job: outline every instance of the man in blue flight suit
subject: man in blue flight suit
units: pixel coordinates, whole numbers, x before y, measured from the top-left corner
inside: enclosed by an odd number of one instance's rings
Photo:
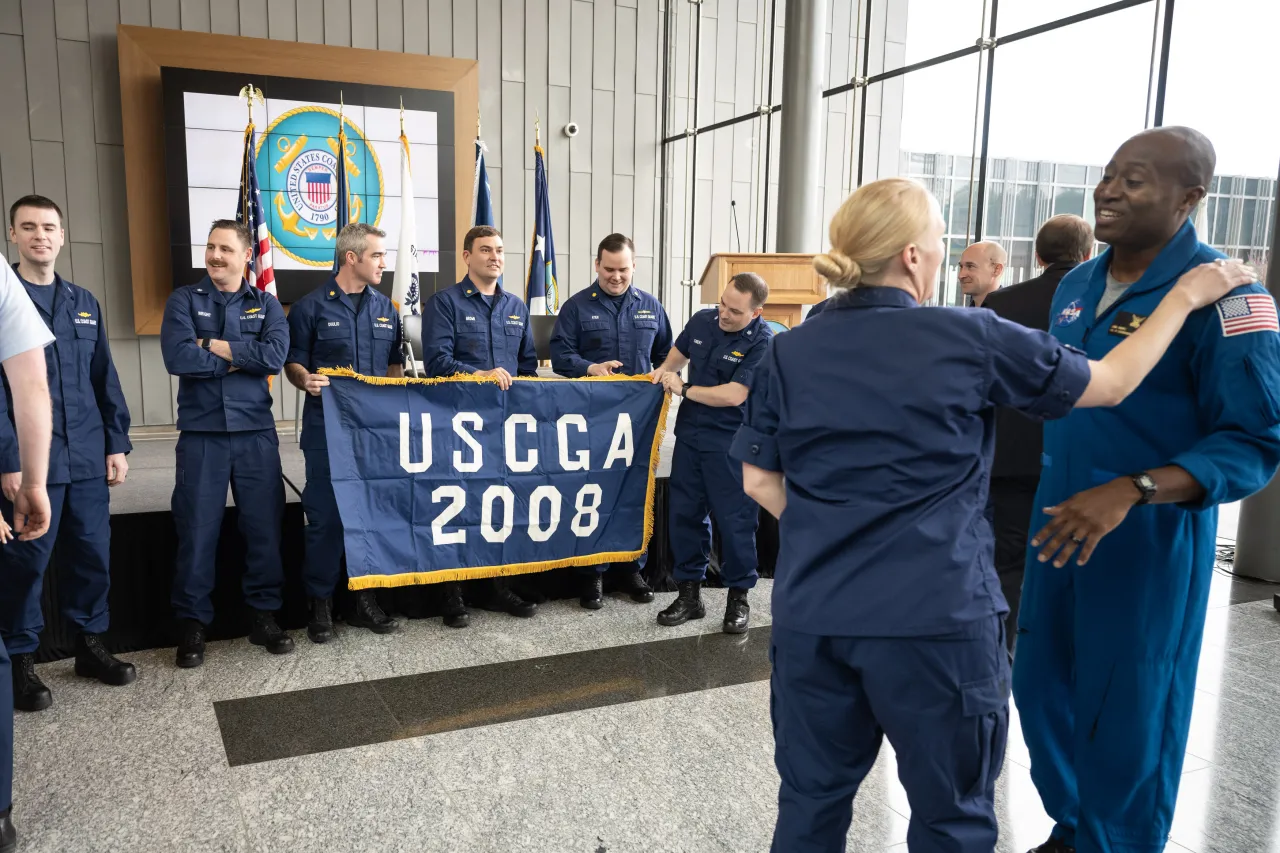
[[[1156,853],[1166,846],[1187,742],[1209,586],[1214,567],[1217,505],[1241,499],[1265,486],[1280,464],[1280,333],[1273,298],[1255,283],[1192,315],[1157,366],[1133,394],[1116,408],[1079,411],[1045,426],[1043,468],[1031,530],[1037,530],[1027,559],[1013,688],[1031,760],[1031,773],[1047,812],[1058,824],[1037,853]],[[1096,237],[1111,249],[1065,276],[1053,301],[1051,334],[1098,359],[1138,328],[1185,270],[1224,256],[1199,241],[1188,217],[1204,197],[1216,159],[1210,140],[1189,128],[1169,127],[1140,133],[1123,144],[1106,167],[1095,192]]]
[[[0,366],[4,370],[14,411],[15,435],[0,440],[0,453],[18,452],[23,480],[15,497],[14,526],[7,534],[29,542],[45,534],[49,528],[50,510],[46,481],[52,430],[51,400],[47,382],[47,365],[43,349],[53,342],[54,338],[12,271],[0,265]],[[13,702],[9,655],[0,639],[0,853],[13,853],[17,845],[17,832],[12,822]],[[0,535],[0,551],[17,543]],[[8,525],[0,521],[0,527],[7,530]]]
[[[599,243],[595,265],[597,278],[592,286],[575,294],[560,309],[550,343],[553,369],[560,375],[571,378],[611,375],[616,371],[624,375],[648,374],[666,359],[671,347],[672,337],[669,320],[660,301],[650,294],[631,286],[635,267],[633,241],[621,234],[611,234]],[[620,591],[627,592],[637,604],[653,601],[653,592],[641,574],[646,554],[631,563],[613,564]],[[582,567],[583,586],[580,601],[582,607],[595,610],[603,606],[602,576],[611,564]]]
[[[729,591],[723,626],[724,633],[738,634],[747,631],[749,618],[748,592],[758,581],[755,536],[759,518],[758,504],[743,492],[741,465],[729,457],[729,448],[743,417],[754,370],[764,357],[774,333],[761,317],[769,286],[755,273],[741,273],[733,277],[723,293],[718,308],[705,309],[694,314],[652,379],[682,399],[675,427],[676,440],[669,483],[669,534],[675,561],[674,574],[678,587],[677,599],[657,616],[658,623],[669,627],[706,616],[699,592],[708,564],[711,536],[708,512],[715,517],[724,556],[720,573]],[[678,371],[690,364],[689,381],[683,381]]]
[[[285,371],[292,385],[306,391],[301,442],[307,475],[302,500],[306,517],[304,581],[309,608],[308,637],[317,644],[333,639],[332,598],[340,578],[345,550],[343,525],[332,486],[321,395],[330,380],[317,372],[320,368],[349,367],[366,376],[403,377],[402,339],[398,313],[388,297],[376,289],[386,268],[385,232],[364,223],[350,223],[337,236],[336,251],[341,267],[328,283],[306,295],[292,306],[288,320],[291,339]],[[377,634],[392,633],[399,623],[381,610],[373,588],[356,591],[353,612],[345,619],[350,626],[367,628]]]
[[[10,240],[17,245],[21,260],[14,268],[56,341],[45,351],[54,425],[48,479],[52,511],[50,533],[35,541],[14,543],[0,551],[0,635],[13,659],[13,683],[15,708],[36,712],[52,705],[52,693],[35,673],[34,660],[44,622],[41,606],[44,574],[55,544],[60,544],[72,573],[61,586],[61,607],[68,622],[77,628],[75,673],[112,685],[127,685],[137,678],[134,666],[111,657],[99,639],[109,624],[110,548],[109,488],[126,480],[130,415],[112,362],[99,303],[90,292],[62,279],[53,268],[65,238],[61,211],[53,201],[33,194],[17,200],[10,209]],[[0,509],[11,518],[13,500],[22,478],[5,383],[0,383]]]
[[[501,232],[490,226],[475,226],[464,237],[462,259],[469,272],[459,283],[434,294],[425,304],[423,326],[425,368],[429,376],[444,377],[464,373],[493,377],[503,390],[509,390],[513,376],[536,376],[537,360],[526,304],[517,296],[504,290],[498,283],[506,263]],[[491,607],[522,618],[535,616],[537,604],[520,598],[500,577],[487,582]],[[465,627],[470,623],[460,583],[445,584],[444,623],[451,627]]]
[[[251,255],[251,235],[246,225],[229,219],[213,222],[205,249],[206,277],[199,283],[176,289],[167,302],[161,330],[162,355],[168,372],[179,377],[175,487],[172,498],[172,511],[178,534],[178,551],[171,600],[181,631],[175,661],[180,668],[198,667],[204,662],[206,629],[214,617],[211,595],[215,581],[215,561],[229,484],[238,510],[238,525],[248,549],[241,587],[254,619],[249,641],[275,655],[292,652],[293,639],[278,627],[274,615],[282,603],[283,570],[279,543],[284,505],[282,474],[269,380],[282,369],[290,335],[283,309],[273,295],[249,286],[242,276]]]

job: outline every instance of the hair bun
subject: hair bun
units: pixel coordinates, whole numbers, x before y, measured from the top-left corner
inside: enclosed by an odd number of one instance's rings
[[[857,261],[836,249],[829,252],[815,256],[813,266],[829,283],[846,287],[852,287],[858,284],[862,273],[861,268]]]

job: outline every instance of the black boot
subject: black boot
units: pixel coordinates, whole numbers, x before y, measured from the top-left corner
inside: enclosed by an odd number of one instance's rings
[[[294,649],[294,640],[278,626],[273,612],[255,609],[253,615],[253,627],[248,639],[251,644],[265,647],[268,652],[275,655],[291,653]]]
[[[651,603],[654,599],[654,592],[639,571],[634,571],[622,575],[617,582],[616,591],[627,593],[635,603]]]
[[[692,619],[700,619],[705,617],[705,607],[700,598],[700,589],[701,583],[697,581],[680,581],[678,585],[678,594],[676,599],[665,609],[657,615],[657,623],[664,626],[676,626],[684,623]]]
[[[445,585],[445,602],[443,612],[443,622],[445,626],[453,628],[465,628],[469,626],[469,614],[464,601],[461,582],[450,582]]]
[[[1067,844],[1063,841],[1052,836],[1047,841],[1027,853],[1075,853],[1075,848]]]
[[[747,632],[749,617],[748,589],[730,588],[728,592],[728,599],[722,629],[725,634],[741,634]]]
[[[17,842],[17,835],[16,830],[11,820],[12,805],[0,813],[0,853],[12,853],[16,850]]]
[[[52,705],[52,695],[50,690],[37,675],[35,669],[34,654],[12,654],[12,676],[14,700],[14,707],[18,710],[33,712],[41,711]]]
[[[603,606],[603,585],[601,573],[593,571],[590,575],[581,575],[580,607],[591,610],[600,610]]]
[[[120,686],[129,684],[136,680],[136,670],[133,664],[120,661],[110,654],[102,644],[99,635],[86,633],[76,636],[75,673],[80,676],[94,678],[107,685]]]
[[[519,618],[529,618],[537,614],[537,604],[523,599],[508,587],[506,583],[499,579],[494,579],[491,609],[497,610]]]
[[[176,652],[176,665],[181,668],[192,668],[201,666],[204,662],[205,652],[205,626],[197,620],[186,619],[181,621],[181,640]]]
[[[330,598],[313,598],[308,599],[309,618],[307,628],[307,635],[313,643],[321,644],[330,641],[334,636]]]
[[[375,591],[371,589],[357,591],[355,605],[353,611],[346,620],[348,624],[354,627],[364,627],[378,634],[385,634],[393,632],[398,629],[398,622],[384,613],[378,604]]]

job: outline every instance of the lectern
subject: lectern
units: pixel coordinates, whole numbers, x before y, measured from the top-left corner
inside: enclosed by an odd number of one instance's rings
[[[709,305],[718,304],[722,293],[734,275],[744,272],[753,272],[762,276],[769,285],[770,295],[764,309],[764,318],[782,323],[788,328],[793,328],[801,322],[803,306],[815,304],[827,297],[827,284],[811,265],[814,255],[797,253],[721,253],[711,255],[700,280],[702,302]]]

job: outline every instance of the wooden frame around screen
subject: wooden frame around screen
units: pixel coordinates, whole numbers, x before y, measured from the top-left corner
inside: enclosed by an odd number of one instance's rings
[[[138,335],[159,335],[166,300],[172,292],[167,190],[162,165],[165,161],[161,67],[168,67],[314,79],[449,92],[454,94],[455,222],[458,229],[470,220],[474,167],[474,131],[467,117],[478,114],[478,65],[477,61],[123,25],[117,27],[135,330]],[[460,278],[464,272],[459,252],[455,273]]]

